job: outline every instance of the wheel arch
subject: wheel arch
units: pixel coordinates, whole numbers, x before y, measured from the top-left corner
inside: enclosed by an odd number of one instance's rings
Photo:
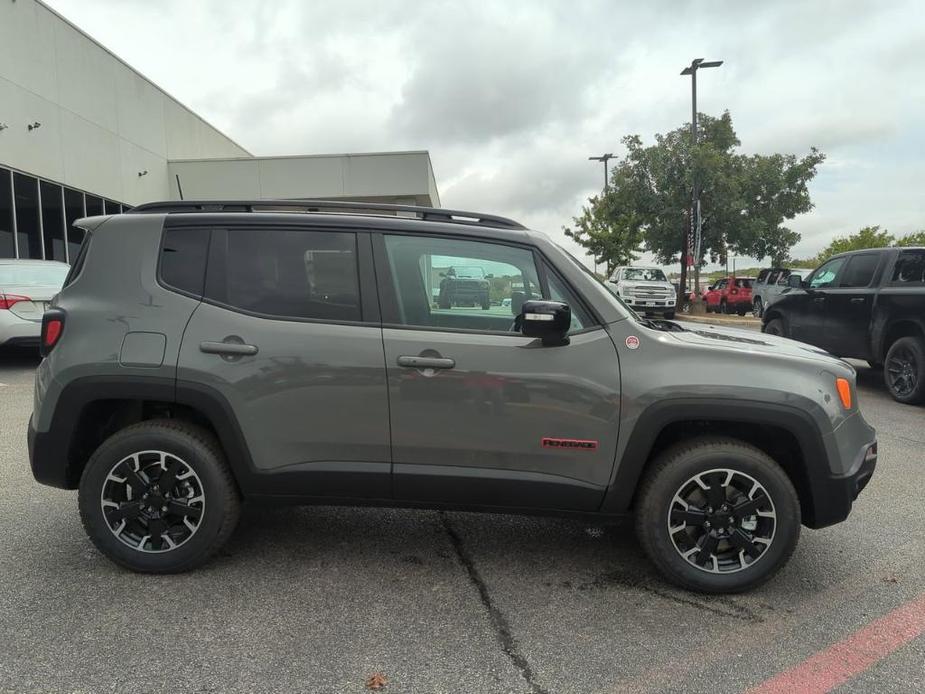
[[[87,461],[97,447],[108,437],[132,424],[151,419],[166,418],[188,421],[210,431],[218,440],[240,491],[244,490],[253,465],[239,425],[227,401],[215,389],[197,384],[177,383],[171,378],[146,377],[88,377],[73,381],[64,388],[56,404],[55,415],[47,432],[30,432],[30,449],[34,476],[42,483],[65,489],[76,489]]]
[[[878,351],[878,362],[883,363],[890,348],[896,341],[904,337],[918,337],[925,342],[925,324],[922,320],[915,318],[908,317],[896,319],[887,323],[883,330]]]
[[[632,509],[644,474],[658,454],[674,443],[700,435],[720,435],[748,443],[765,452],[780,465],[796,488],[800,501],[804,524],[814,527],[828,524],[828,513],[821,498],[828,473],[828,455],[824,439],[810,414],[792,407],[756,402],[700,399],[685,399],[657,402],[647,408],[639,417],[617,465],[601,510],[610,513],[624,513]],[[692,414],[703,412],[703,417]]]

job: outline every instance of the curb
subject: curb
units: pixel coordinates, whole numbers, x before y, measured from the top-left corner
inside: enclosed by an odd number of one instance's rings
[[[750,327],[760,329],[761,325],[761,320],[756,318],[746,318],[742,317],[732,318],[724,318],[709,316],[682,314],[675,317],[674,321],[704,323],[709,324],[720,325]]]

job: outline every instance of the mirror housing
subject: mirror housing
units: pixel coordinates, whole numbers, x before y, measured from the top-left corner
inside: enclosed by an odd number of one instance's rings
[[[796,274],[792,274],[788,276],[788,286],[792,288],[802,288],[804,284],[803,281],[802,275]]]
[[[517,319],[522,335],[530,337],[541,338],[544,346],[560,346],[570,343],[567,334],[571,325],[571,310],[568,304],[556,301],[532,300],[526,300],[523,304]]]

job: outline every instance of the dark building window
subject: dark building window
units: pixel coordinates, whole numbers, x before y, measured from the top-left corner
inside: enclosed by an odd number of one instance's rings
[[[64,220],[62,202],[62,187],[45,181],[41,181],[42,215],[42,229],[44,237],[45,259],[49,260],[66,261],[64,229]]]
[[[43,259],[39,221],[38,188],[38,182],[35,178],[14,172],[15,204],[19,258]]]
[[[15,247],[13,225],[13,211],[11,181],[11,172],[5,169],[0,169],[0,258],[6,258],[15,257]]]
[[[107,215],[119,214],[121,211],[119,203],[109,200],[104,200],[104,213]]]
[[[69,259],[72,264],[77,257],[85,232],[81,229],[77,228],[73,226],[74,221],[85,216],[84,205],[84,196],[82,192],[72,189],[64,188],[65,204],[65,219],[68,232],[67,236],[68,240],[68,255]]]
[[[103,199],[98,197],[87,194],[86,197],[86,216],[104,215],[104,210]]]

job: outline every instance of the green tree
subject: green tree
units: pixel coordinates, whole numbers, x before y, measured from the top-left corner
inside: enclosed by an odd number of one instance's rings
[[[881,230],[879,225],[863,227],[857,233],[845,236],[837,237],[815,257],[815,261],[817,265],[831,257],[843,252],[873,248],[879,248],[894,245],[895,237],[886,230]]]
[[[644,248],[654,254],[661,264],[679,262],[688,227],[692,185],[694,172],[701,188],[702,228],[700,256],[696,261],[699,268],[707,257],[721,260],[729,249],[738,254],[784,262],[800,235],[783,226],[783,221],[813,208],[807,186],[825,156],[814,148],[802,159],[790,154],[742,155],[736,151],[740,145],[729,112],[718,118],[700,114],[700,133],[697,146],[692,148],[688,125],[655,137],[655,144],[645,146],[638,134],[623,138],[626,154],[613,171],[609,188],[598,208],[604,218],[597,221],[596,234],[571,234],[576,240],[608,264],[616,263],[605,255],[611,247],[607,242],[607,235],[614,232],[622,238],[616,247],[625,248],[627,239],[642,238]]]
[[[895,245],[903,247],[914,246],[921,246],[925,247],[925,230],[921,230],[909,234],[897,240]]]
[[[591,196],[579,216],[574,219],[574,228],[564,227],[565,235],[572,238],[592,254],[596,263],[606,266],[606,276],[609,276],[615,267],[632,263],[639,256],[643,233],[640,221],[636,219],[631,210],[621,210],[622,195]]]

